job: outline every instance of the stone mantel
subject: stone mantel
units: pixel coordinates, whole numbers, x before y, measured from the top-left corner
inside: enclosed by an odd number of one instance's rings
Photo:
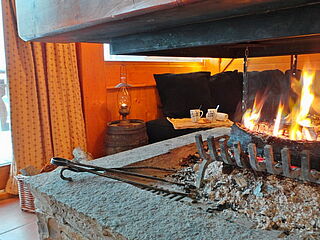
[[[35,198],[36,212],[39,222],[40,239],[92,239],[96,240],[103,239],[155,239],[159,240],[182,239],[198,240],[211,239],[275,239],[280,232],[251,229],[245,224],[237,223],[209,213],[201,209],[148,192],[127,184],[85,173],[66,173],[73,178],[73,182],[62,181],[59,176],[59,169],[52,172],[38,175],[30,178],[29,183]],[[195,133],[145,146],[92,161],[93,164],[105,167],[119,167],[167,153],[172,149],[193,143]],[[218,128],[200,132],[205,139],[210,135],[221,136],[229,133],[230,128]]]

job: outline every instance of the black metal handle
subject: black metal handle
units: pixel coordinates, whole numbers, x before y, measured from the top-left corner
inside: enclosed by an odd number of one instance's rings
[[[68,166],[71,161],[67,159],[58,157],[54,157],[52,158],[51,159],[51,164],[53,164],[59,166]]]

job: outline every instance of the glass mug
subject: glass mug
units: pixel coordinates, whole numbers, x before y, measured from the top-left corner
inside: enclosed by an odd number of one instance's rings
[[[190,114],[192,122],[198,122],[201,118],[203,114],[203,111],[199,109],[192,109],[191,111],[190,109]]]
[[[217,109],[209,109],[207,110],[206,119],[212,122],[216,121],[217,115]]]
[[[228,118],[228,114],[222,113],[217,113],[216,119],[220,121],[226,121]]]

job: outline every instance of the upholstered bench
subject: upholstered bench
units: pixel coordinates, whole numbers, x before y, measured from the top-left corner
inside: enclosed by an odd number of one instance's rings
[[[149,143],[152,143],[191,133],[196,131],[205,130],[203,129],[187,129],[175,130],[170,122],[165,117],[176,118],[183,118],[190,117],[190,109],[200,109],[204,111],[204,117],[208,108],[214,108],[219,104],[219,111],[223,112],[228,114],[230,119],[233,120],[236,116],[237,109],[241,103],[242,97],[243,79],[242,74],[237,71],[232,72],[224,72],[211,76],[211,72],[199,72],[180,74],[155,74],[154,76],[156,83],[162,106],[162,112],[164,117],[156,120],[148,121],[146,124]]]

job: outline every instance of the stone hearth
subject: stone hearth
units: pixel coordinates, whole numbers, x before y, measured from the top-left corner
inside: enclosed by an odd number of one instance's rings
[[[59,175],[59,170],[31,177],[29,181],[32,191],[36,199],[35,203],[39,224],[40,235],[42,239],[95,239],[155,239],[159,240],[184,239],[196,240],[213,239],[277,239],[281,232],[256,229],[252,228],[252,224],[248,219],[242,218],[236,219],[227,217],[220,212],[209,213],[198,205],[187,201],[179,202],[145,191],[131,185],[85,173],[67,173],[75,180],[71,182],[63,181]],[[154,157],[167,154],[172,150],[195,142],[194,138],[195,133],[183,136],[94,160],[90,163],[104,167],[120,167]],[[200,132],[205,140],[208,135],[220,136],[231,133],[229,128],[218,128]],[[293,235],[285,239],[295,239]]]

